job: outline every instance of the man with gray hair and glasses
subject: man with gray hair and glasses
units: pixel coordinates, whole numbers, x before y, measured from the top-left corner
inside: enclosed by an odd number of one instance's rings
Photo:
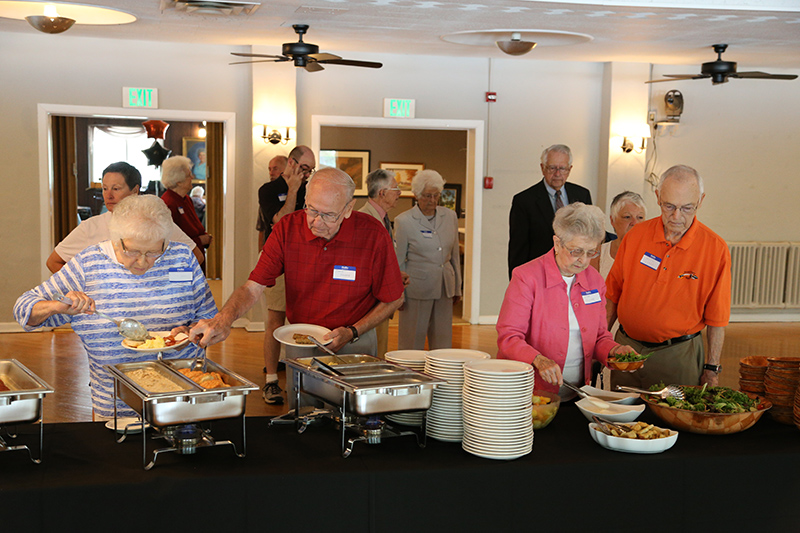
[[[620,328],[616,335],[617,342],[630,345],[640,353],[653,353],[642,368],[633,373],[612,372],[612,386],[625,385],[647,388],[656,383],[687,385],[717,385],[725,329],[730,317],[731,291],[731,261],[729,249],[724,240],[696,219],[696,213],[704,200],[703,182],[696,169],[683,165],[676,165],[663,172],[656,193],[662,216],[638,224],[627,233],[621,244],[607,280],[607,312],[609,326],[619,317]],[[709,350],[706,355],[701,331],[706,327]]]
[[[555,144],[542,151],[540,167],[544,178],[541,181],[514,196],[509,217],[508,273],[510,280],[513,269],[546,253],[553,247],[553,233],[552,225],[557,209],[570,203],[581,202],[588,205],[592,204],[590,192],[584,187],[567,182],[572,166],[573,158],[569,147],[562,144]]]

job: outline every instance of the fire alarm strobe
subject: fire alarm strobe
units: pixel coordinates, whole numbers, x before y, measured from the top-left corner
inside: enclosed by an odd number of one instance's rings
[[[496,102],[497,99],[496,92],[486,92],[486,102]]]

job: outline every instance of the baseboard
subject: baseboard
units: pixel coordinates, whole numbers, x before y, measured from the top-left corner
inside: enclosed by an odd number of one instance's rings
[[[250,322],[244,326],[244,329],[249,332],[265,332],[265,322]]]
[[[748,309],[746,310],[732,310],[730,320],[730,322],[800,322],[800,310],[780,310],[768,309],[760,310]]]
[[[0,333],[20,333],[26,331],[16,322],[4,322],[0,324]]]
[[[498,319],[498,315],[482,315],[478,317],[477,325],[496,325]]]

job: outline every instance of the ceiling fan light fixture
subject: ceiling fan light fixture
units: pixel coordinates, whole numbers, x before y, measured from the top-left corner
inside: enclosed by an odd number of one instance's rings
[[[497,47],[506,54],[516,56],[523,55],[531,51],[536,46],[537,42],[523,41],[522,42],[520,33],[514,32],[511,36],[511,40],[507,41],[496,41]]]
[[[53,34],[61,33],[69,29],[76,21],[70,18],[58,16],[38,15],[33,15],[31,16],[26,16],[25,18],[29,24],[37,30],[44,33]]]

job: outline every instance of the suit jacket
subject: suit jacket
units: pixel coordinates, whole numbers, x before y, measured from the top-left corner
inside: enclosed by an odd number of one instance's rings
[[[378,220],[383,226],[384,220],[382,216],[378,212],[372,204],[371,204],[368,199],[365,203],[358,211],[364,213],[368,214],[372,216]]]
[[[395,218],[395,233],[396,251],[400,269],[410,275],[410,283],[406,290],[406,297],[421,300],[435,300],[445,297],[461,296],[461,278],[457,215],[452,210],[439,206],[436,211],[436,218],[431,222],[416,206]],[[441,294],[443,283],[445,294]]]
[[[509,236],[508,261],[509,279],[514,268],[543,255],[553,247],[553,233],[552,224],[555,214],[543,179],[536,184],[514,196],[509,217]],[[564,186],[570,203],[581,202],[591,206],[591,196],[589,190],[581,186],[567,182]]]

